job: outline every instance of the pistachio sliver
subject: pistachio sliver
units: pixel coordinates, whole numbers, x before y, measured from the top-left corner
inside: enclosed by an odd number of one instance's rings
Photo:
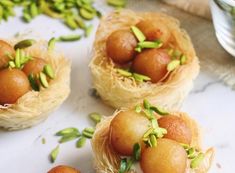
[[[91,33],[93,29],[93,25],[89,25],[89,26],[85,28],[85,37],[89,37],[89,36]]]
[[[33,90],[36,91],[40,91],[39,85],[37,83],[35,79],[33,74],[30,74],[28,77],[28,79]]]
[[[96,14],[94,12],[88,11],[88,10],[84,8],[80,8],[79,12],[80,16],[87,20],[89,20],[93,19]]]
[[[59,143],[63,143],[71,141],[76,139],[80,136],[82,136],[80,134],[76,133],[70,133],[72,134],[68,134],[63,136],[62,137],[59,141]]]
[[[127,159],[125,158],[123,159],[121,159],[119,170],[119,172],[117,173],[125,173],[126,172],[127,164]]]
[[[170,113],[168,112],[164,109],[158,106],[152,106],[149,108],[158,114],[161,115],[167,115]]]
[[[128,70],[120,69],[116,69],[119,74],[125,77],[131,77],[132,75],[132,73],[127,71]]]
[[[140,160],[141,152],[141,147],[139,143],[135,143],[137,144],[134,144],[133,149],[133,156],[135,160],[135,161],[139,161]]]
[[[27,40],[23,40],[19,42],[16,44],[15,44],[14,48],[15,50],[20,49],[22,49],[32,46],[36,41],[32,39],[25,39]]]
[[[17,67],[16,66],[14,61],[9,61],[8,65],[9,63],[9,67],[13,68]]]
[[[53,68],[52,69],[51,65],[47,64],[44,66],[43,72],[44,70],[44,72],[49,78],[54,79],[55,78],[55,74]]]
[[[93,134],[94,134],[95,130],[95,129],[91,127],[88,127],[83,130],[84,131],[88,133]]]
[[[59,153],[59,145],[55,148],[54,148],[50,154],[52,164],[53,163],[54,163]]]
[[[199,153],[191,162],[190,164],[190,168],[195,169],[197,167],[198,167],[205,157],[205,156],[203,153]]]
[[[61,36],[59,37],[59,41],[76,41],[81,39],[81,35],[75,34],[77,35],[71,35]]]
[[[145,109],[150,109],[151,105],[149,101],[145,99],[144,98],[143,104]]]
[[[152,147],[156,147],[157,145],[157,139],[155,135],[150,135],[150,146]]]
[[[89,116],[91,119],[92,120],[97,124],[98,123],[101,121],[102,117],[99,113],[93,112],[94,113],[90,113]]]
[[[133,76],[135,80],[139,82],[149,81],[152,79],[150,77],[143,75],[135,73],[133,73]]]
[[[182,65],[186,63],[187,59],[186,55],[181,55],[180,60],[180,65]]]
[[[62,136],[73,133],[79,133],[78,129],[73,127],[68,127],[70,128],[66,128],[57,132],[55,135],[58,136]]]
[[[150,41],[142,41],[144,42],[139,42],[137,45],[137,47],[139,47],[143,49],[144,48],[160,48],[163,44],[161,42],[157,41],[154,42]]]
[[[108,5],[110,5],[116,7],[124,7],[126,4],[126,0],[107,0]]]
[[[55,46],[55,44],[57,40],[53,37],[54,38],[51,38],[48,42],[48,50],[50,51],[54,50]]]
[[[83,130],[82,135],[87,138],[92,138],[93,136],[93,134],[86,131],[84,131]]]
[[[20,60],[21,62],[20,55],[21,54],[20,51],[21,53],[20,49],[16,49],[15,62],[16,68],[20,68],[21,66]]]
[[[46,75],[42,72],[39,73],[39,78],[40,82],[44,88],[48,88],[49,86]]]
[[[131,26],[131,29],[134,34],[140,43],[141,42],[142,42],[146,40],[146,37],[145,36],[140,29],[135,26]]]
[[[138,113],[140,113],[142,111],[142,107],[139,105],[138,104],[135,108],[135,112]]]
[[[167,71],[171,72],[172,71],[176,69],[180,64],[180,60],[173,60],[169,63],[168,63],[167,67]]]
[[[77,141],[76,146],[78,148],[80,148],[84,146],[86,142],[86,138],[84,137],[82,137]]]

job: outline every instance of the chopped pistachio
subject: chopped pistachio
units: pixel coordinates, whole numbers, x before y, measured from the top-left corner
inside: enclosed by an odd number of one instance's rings
[[[167,67],[167,71],[171,72],[172,71],[176,69],[180,64],[180,60],[173,60],[169,63],[168,63]]]
[[[67,35],[65,36],[61,36],[59,37],[59,41],[76,41],[81,39],[81,35]]]
[[[84,146],[86,142],[86,138],[84,137],[82,137],[77,141],[76,146],[78,148],[80,148]]]
[[[149,81],[152,79],[147,76],[135,73],[133,73],[133,76],[135,80],[139,82]]]
[[[55,44],[57,40],[53,37],[53,38],[50,39],[48,43],[48,50],[50,51],[54,50],[55,46]]]
[[[143,104],[145,109],[150,109],[151,107],[151,105],[149,101],[145,99],[144,98]]]
[[[59,141],[59,143],[63,143],[71,141],[76,139],[81,136],[79,133],[71,133],[63,136],[62,137]]]
[[[93,134],[86,131],[84,131],[83,130],[82,135],[87,138],[92,138],[93,136]]]
[[[108,5],[110,5],[116,7],[124,7],[126,4],[126,0],[107,0]]]
[[[9,67],[13,68],[17,67],[16,66],[14,61],[9,61]]]
[[[141,42],[142,42],[146,40],[146,38],[144,34],[143,34],[141,30],[138,30],[140,29],[135,26],[131,26],[131,29],[134,34],[140,43]]]
[[[79,12],[80,16],[87,20],[90,20],[94,18],[96,14],[96,13],[89,11],[88,10],[84,8],[80,8]]]
[[[133,156],[135,160],[135,161],[139,161],[140,160],[141,152],[141,147],[139,143],[135,143],[137,144],[134,144],[133,149]]]
[[[96,124],[100,122],[102,117],[99,113],[93,112],[94,113],[90,113],[89,116],[91,119],[92,120],[96,123]]]
[[[202,153],[200,153],[191,161],[190,166],[190,168],[194,169],[198,167],[205,157],[206,156]]]
[[[62,136],[73,133],[79,133],[79,130],[78,129],[73,127],[68,127],[70,128],[66,128],[57,132],[55,135],[58,136]]]
[[[38,84],[36,80],[35,79],[34,75],[32,74],[31,73],[28,77],[29,83],[30,81],[31,88],[35,91],[40,91],[39,85]]]
[[[137,45],[137,47],[140,47],[141,49],[148,48],[160,48],[163,44],[161,42],[157,41],[153,42],[154,41],[142,41],[144,42],[139,42]]]
[[[139,105],[138,104],[135,108],[135,112],[138,113],[140,113],[142,111],[142,107]]]
[[[132,75],[132,73],[127,71],[128,70],[120,69],[116,69],[119,74],[125,77],[131,77]]]
[[[121,159],[119,170],[119,172],[117,173],[125,173],[126,172],[127,164],[127,159],[125,158],[123,159]]]
[[[167,115],[170,113],[168,112],[164,109],[158,106],[152,106],[149,108],[158,114],[161,115]]]
[[[186,63],[187,59],[186,55],[181,55],[180,60],[180,65],[182,65]]]
[[[32,46],[36,41],[32,39],[25,39],[27,40],[23,40],[19,42],[16,44],[15,44],[14,48],[15,50],[20,49],[22,49]]]
[[[39,78],[40,82],[44,88],[48,88],[49,86],[46,75],[42,72],[39,73]]]
[[[94,134],[95,130],[93,127],[88,127],[83,130],[88,133]]]
[[[59,153],[59,145],[55,148],[54,148],[50,154],[52,164],[53,163],[54,163]]]
[[[53,68],[50,66],[52,65],[46,64],[43,69],[44,72],[49,78],[54,79],[55,78],[55,74]]]
[[[152,147],[156,147],[157,145],[157,139],[155,135],[150,135],[150,146]]]
[[[89,37],[89,36],[91,33],[93,29],[93,25],[89,25],[89,26],[85,28],[85,37]]]
[[[15,62],[16,68],[20,68],[21,66],[20,60],[21,62],[20,57],[20,51],[21,53],[20,49],[16,49]]]

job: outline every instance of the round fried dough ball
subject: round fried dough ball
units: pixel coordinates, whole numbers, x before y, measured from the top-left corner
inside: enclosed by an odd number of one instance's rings
[[[44,66],[48,63],[43,59],[41,58],[33,58],[33,59],[29,61],[25,64],[23,68],[23,72],[28,76],[31,74],[35,75],[41,73],[39,72],[43,71]]]
[[[187,160],[187,156],[186,152],[182,146],[176,142],[172,140],[168,139],[158,139],[157,146],[155,147],[149,147],[147,148],[142,152],[140,164],[142,169],[144,173],[185,173]]]
[[[158,119],[159,126],[166,129],[168,134],[164,135],[164,138],[166,138],[174,140],[180,143],[189,144],[191,143],[192,138],[192,134],[191,129],[190,129],[182,118],[176,116],[168,115],[170,116],[165,116]]]
[[[137,45],[137,41],[135,37],[131,31],[125,30],[116,30],[118,31],[114,31],[108,38],[106,43],[107,53],[110,58],[116,63],[120,64],[124,64],[129,62],[134,58],[135,52],[135,48]]]
[[[6,42],[2,40],[0,40],[0,69],[1,69],[7,66],[8,64],[9,59],[8,55],[14,55],[15,51],[13,47],[9,44]]]
[[[171,35],[171,34],[168,28],[165,24],[160,21],[155,22],[157,21],[147,20],[143,20],[136,24],[136,25],[143,33],[145,35],[147,40],[151,41],[160,40],[165,44],[167,43]]]
[[[11,104],[15,103],[18,99],[30,90],[30,85],[29,81],[27,77],[21,70],[17,69],[5,69],[0,71],[0,104]]]
[[[47,172],[50,173],[80,173],[80,171],[79,171],[74,168],[68,166],[62,165],[58,166],[57,166],[53,168],[49,171]]]
[[[127,156],[131,156],[133,152],[133,147],[135,143],[141,143],[144,133],[149,129],[150,121],[143,114],[139,113],[137,113],[133,110],[127,110],[129,111],[124,111],[120,112],[115,116],[110,125],[110,138],[111,144],[113,148],[118,154]]]
[[[137,55],[133,62],[132,67],[133,71],[137,73],[145,75],[151,78],[151,82],[156,83],[164,77],[167,73],[167,65],[171,60],[170,56],[162,49],[147,49]]]

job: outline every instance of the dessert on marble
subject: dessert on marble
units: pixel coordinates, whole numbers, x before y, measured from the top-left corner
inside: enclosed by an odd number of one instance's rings
[[[104,102],[116,108],[127,107],[132,107],[140,102],[144,97],[153,103],[172,110],[177,110],[190,90],[192,86],[193,81],[198,74],[199,70],[199,63],[189,36],[180,26],[179,21],[172,17],[159,13],[137,13],[126,10],[112,13],[102,19],[97,31],[94,46],[94,54],[90,66],[93,78],[94,87]]]
[[[74,168],[64,165],[60,165],[58,166],[57,166],[48,171],[48,173],[80,173],[80,171],[79,171]]]
[[[14,130],[26,128],[33,126],[46,119],[49,113],[61,104],[67,97],[70,92],[70,62],[64,58],[61,54],[57,53],[52,50],[53,42],[50,42],[49,47],[46,42],[40,41],[37,42],[31,39],[25,39],[27,40],[22,40],[16,43],[0,40],[0,114],[0,127],[9,130]]]
[[[196,122],[189,117],[186,113],[180,112],[168,112],[159,107],[153,106],[146,99],[142,105],[138,105],[134,108],[124,109],[115,112],[113,116],[102,120],[98,125],[92,140],[92,146],[95,157],[95,168],[97,173],[107,172],[108,173],[127,173],[125,172],[134,173],[206,173],[210,168],[214,153],[214,149],[213,148],[203,151],[200,144],[200,132]]]

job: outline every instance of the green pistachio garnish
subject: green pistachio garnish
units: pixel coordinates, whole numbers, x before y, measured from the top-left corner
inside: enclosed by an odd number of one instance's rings
[[[27,40],[23,40],[19,42],[16,44],[15,43],[14,49],[16,49],[14,50],[27,48],[33,45],[36,41],[32,39],[25,39]]]
[[[180,60],[173,60],[169,63],[168,63],[167,67],[167,71],[171,72],[172,71],[176,69],[180,64]]]
[[[28,77],[29,83],[30,81],[31,88],[35,91],[40,91],[40,88],[33,74],[30,74]]]
[[[48,64],[44,66],[43,70],[46,75],[51,79],[54,79],[55,78],[55,74],[53,68],[52,69],[51,65]]]
[[[96,15],[96,13],[90,11],[85,8],[81,8],[79,12],[80,16],[87,20],[89,20],[93,19]]]
[[[141,49],[148,48],[159,48],[164,44],[162,42],[158,41],[153,41],[155,42],[149,41],[142,41],[144,42],[139,42],[137,45],[137,47],[140,47]]]
[[[48,85],[46,74],[45,74],[42,72],[40,72],[39,75],[39,79],[41,84],[44,88],[48,88],[49,87],[49,83]]]
[[[131,26],[131,30],[134,34],[136,38],[137,38],[139,42],[142,42],[146,40],[146,37],[145,36],[140,29],[135,26]]]
[[[76,41],[81,39],[81,35],[67,35],[65,36],[60,36],[58,40],[61,41],[67,42],[68,41]]]
[[[138,113],[140,113],[142,111],[142,107],[139,105],[138,104],[135,108],[135,112]]]
[[[86,138],[84,137],[82,137],[77,141],[76,146],[78,148],[82,148],[86,143]]]
[[[21,63],[19,62],[21,61],[20,58],[21,53],[20,55],[20,49],[17,49],[16,52],[15,58],[15,62],[16,68],[20,68],[21,67]]]
[[[94,121],[95,124],[99,123],[101,121],[102,117],[99,113],[93,112],[94,113],[90,113],[89,116],[90,117],[92,121]]]
[[[48,50],[50,51],[54,50],[56,41],[58,40],[56,39],[54,37],[50,39],[48,43]]]
[[[10,61],[8,62],[9,66],[9,67],[13,68],[17,67],[16,66],[14,61]]]
[[[89,36],[91,33],[93,29],[93,25],[89,25],[89,26],[85,28],[85,37],[89,37]]]
[[[186,63],[187,59],[186,55],[181,55],[180,60],[180,65],[182,65]]]
[[[79,133],[79,130],[78,129],[73,127],[68,127],[70,128],[66,128],[57,132],[55,135],[58,136],[62,136],[67,135],[73,133]]]
[[[63,136],[62,137],[59,141],[59,143],[63,143],[71,141],[76,139],[81,136],[79,133],[71,133]]]
[[[147,76],[135,73],[133,73],[133,77],[136,81],[140,82],[149,81],[152,79]]]
[[[126,3],[127,3],[126,0],[107,0],[108,5],[110,5],[116,7],[125,7]]]
[[[137,144],[134,144],[133,149],[133,158],[136,160],[134,161],[139,161],[141,156],[141,147],[139,143],[135,143]]]
[[[126,70],[122,69],[116,69],[119,74],[125,77],[131,77],[132,75],[132,73]]]
[[[54,163],[59,153],[59,144],[57,147],[53,149],[50,155],[51,157],[51,162]]]
[[[161,115],[167,115],[170,113],[168,112],[162,108],[158,106],[152,106],[149,108],[158,114]]]
[[[194,169],[198,167],[205,157],[206,156],[202,153],[200,153],[191,161],[190,166],[190,168]]]

